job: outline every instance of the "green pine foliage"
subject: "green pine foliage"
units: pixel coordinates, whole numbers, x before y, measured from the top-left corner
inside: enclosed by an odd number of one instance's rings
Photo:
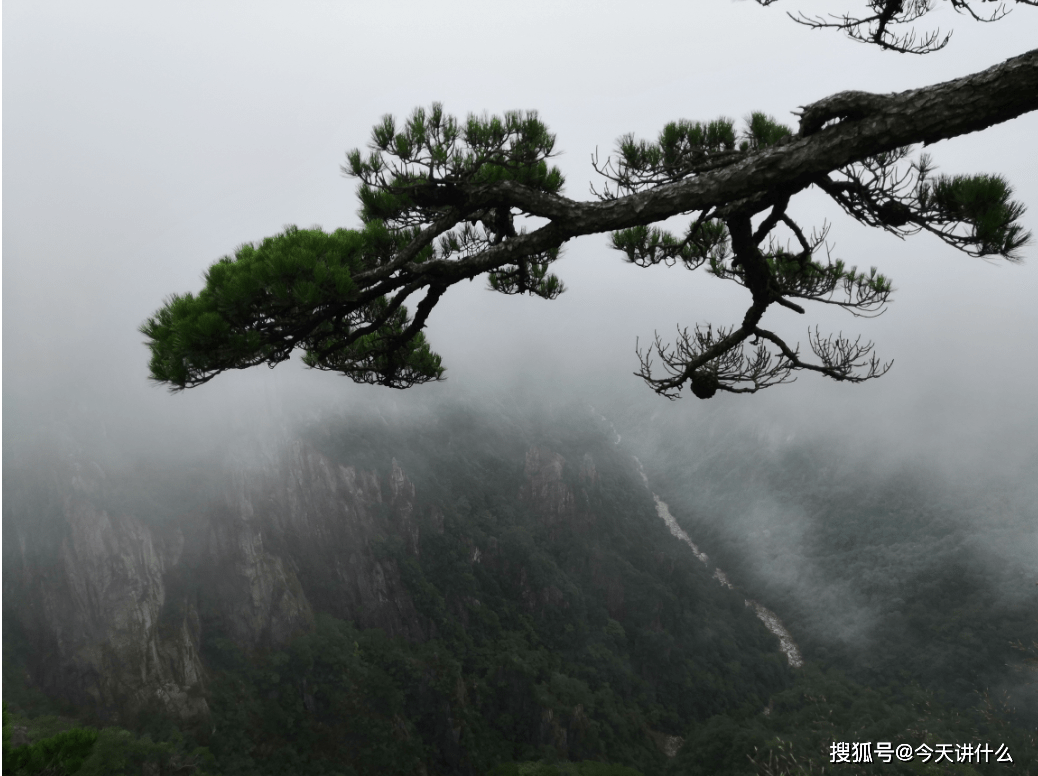
[[[205,275],[205,287],[197,294],[175,294],[139,329],[148,339],[151,378],[175,391],[204,384],[226,370],[282,363],[298,348],[309,367],[340,372],[356,381],[401,388],[441,379],[444,369],[421,331],[429,311],[453,280],[434,287],[418,309],[422,314],[413,320],[402,302],[428,283],[393,275],[404,270],[411,272],[433,259],[464,258],[517,233],[510,209],[490,207],[467,214],[467,220],[439,234],[437,244],[423,238],[423,225],[457,213],[443,196],[460,184],[478,185],[512,182],[552,195],[565,183],[560,171],[546,161],[553,155],[554,137],[533,112],[467,118],[464,126],[435,103],[429,111],[417,109],[399,130],[390,115],[373,129],[371,153],[365,158],[358,149],[349,153],[344,171],[360,179],[361,229],[303,230],[295,227],[255,244],[247,244],[212,265]],[[506,294],[529,293],[551,300],[564,291],[563,283],[547,269],[560,255],[558,247],[498,267],[488,275],[490,288]]]
[[[727,229],[720,220],[694,221],[689,227],[683,239],[679,239],[670,232],[657,227],[639,226],[613,232],[611,238],[613,248],[624,253],[628,262],[644,268],[661,263],[671,267],[679,261],[688,269],[695,269],[707,262],[719,262],[729,254],[729,239]]]
[[[428,188],[429,184],[447,188],[463,183],[482,184],[512,181],[552,195],[561,191],[564,181],[561,171],[547,162],[554,152],[555,137],[534,111],[505,113],[503,117],[470,115],[463,124],[444,111],[441,104],[433,103],[430,109],[417,108],[398,130],[396,118],[388,114],[374,127],[367,157],[357,148],[349,152],[343,171],[359,179],[360,216],[363,222],[381,221],[395,228],[437,217],[443,205]]]
[[[793,253],[772,243],[762,255],[772,277],[774,291],[786,298],[809,299],[826,299],[828,303],[843,306],[857,316],[866,317],[881,313],[894,290],[892,281],[873,266],[867,272],[838,259],[821,262],[808,253]],[[745,270],[730,257],[719,251],[709,258],[710,273],[722,279],[732,279],[741,284],[745,284]]]
[[[929,154],[921,152],[915,160],[909,161],[913,151],[910,146],[868,158],[859,163],[838,171],[837,179],[817,182],[845,211],[864,224],[881,228],[904,237],[926,230],[950,245],[972,256],[998,256],[1011,261],[1019,261],[1019,250],[1030,242],[1031,236],[1019,221],[1027,208],[1012,198],[1012,188],[1002,176],[983,174],[959,175],[933,175],[935,167]]]
[[[788,127],[777,122],[773,117],[761,112],[753,112],[746,122],[747,126],[744,139],[740,144],[740,150],[747,151],[753,151],[774,146],[780,144],[784,141],[793,137],[793,131]]]
[[[548,252],[542,260],[526,261],[513,265],[507,265],[502,269],[488,274],[489,289],[508,295],[527,293],[549,300],[556,298],[565,291],[565,286],[557,276],[548,272],[549,266],[559,257],[559,250]]]
[[[416,109],[398,132],[396,119],[388,114],[373,130],[369,156],[365,159],[359,150],[349,151],[344,172],[359,179],[358,196],[362,205],[359,215],[364,223],[380,222],[412,237],[408,230],[453,214],[455,205],[448,204],[457,186],[512,182],[548,195],[561,192],[565,180],[558,168],[547,164],[554,153],[555,137],[534,112],[506,112],[503,117],[469,115],[464,125],[434,102],[430,110]],[[467,219],[438,237],[437,259],[464,259],[525,231],[522,226],[516,231],[511,208],[488,207],[470,214]],[[565,290],[561,281],[547,270],[561,255],[557,247],[500,267],[488,273],[489,289],[506,294],[527,293],[552,300]]]
[[[792,137],[792,130],[763,113],[755,111],[747,118],[743,132],[737,132],[734,121],[727,118],[706,122],[683,120],[668,123],[660,132],[656,141],[639,140],[631,133],[621,136],[617,142],[616,155],[599,168],[596,161],[596,169],[615,184],[615,190],[606,188],[602,198],[611,199],[675,182],[731,164],[758,150],[779,144]]]
[[[652,359],[643,355],[639,373],[657,393],[674,399],[686,383],[704,400],[720,391],[750,393],[791,380],[794,371],[813,370],[842,381],[860,382],[881,376],[889,369],[872,352],[872,345],[816,334],[810,344],[818,363],[803,361],[798,347],[757,326],[770,304],[806,312],[793,298],[842,306],[857,315],[879,314],[891,297],[887,279],[812,258],[825,244],[826,227],[809,239],[787,210],[792,196],[817,185],[858,222],[903,236],[926,230],[973,256],[999,255],[1014,261],[1030,237],[1018,221],[1024,211],[1001,176],[929,176],[932,167],[925,153],[902,169],[912,148],[897,148],[811,178],[761,190],[731,201],[719,188],[714,202],[701,205],[682,238],[656,225],[670,212],[636,202],[614,208],[606,220],[575,218],[582,205],[562,197],[563,175],[549,160],[555,155],[555,137],[534,111],[468,117],[463,123],[436,104],[416,110],[401,123],[388,114],[373,129],[367,152],[351,149],[342,170],[358,180],[360,230],[295,229],[244,247],[210,267],[201,293],[174,295],[139,329],[149,338],[151,379],[178,390],[203,384],[226,370],[282,363],[299,347],[306,365],[343,374],[358,382],[405,388],[442,378],[444,367],[421,333],[431,312],[451,285],[485,275],[490,291],[556,299],[566,288],[551,270],[568,238],[586,231],[635,224],[612,232],[612,246],[640,267],[681,264],[692,271],[707,263],[715,276],[748,287],[754,302],[736,336],[701,344],[682,335],[672,349],[656,341],[656,355],[667,376],[652,376]],[[592,167],[608,181],[597,198],[608,201],[669,186],[751,160],[754,154],[793,141],[794,131],[763,112],[753,112],[739,132],[733,119],[670,122],[653,142],[622,135],[614,156]],[[796,237],[798,253],[775,247],[782,229]],[[755,355],[744,354],[742,343],[755,336]],[[420,296],[411,318],[403,302]],[[755,247],[769,239],[763,265]],[[752,232],[733,246],[729,233]],[[769,214],[751,230],[753,217]],[[847,299],[833,299],[838,288]]]
[[[918,208],[930,221],[953,224],[962,223],[968,228],[963,242],[974,255],[997,255],[1012,260],[1019,260],[1019,250],[1030,241],[1031,236],[1018,221],[1025,211],[1023,204],[1011,199],[1013,189],[1001,175],[940,175],[933,181],[922,178],[917,192]]]
[[[633,181],[640,184],[655,183],[662,179],[679,180],[691,173],[700,171],[711,162],[719,159],[726,159],[736,146],[736,134],[733,120],[723,118],[706,123],[683,120],[668,123],[659,134],[657,141],[636,140],[633,134],[622,135],[617,144],[618,166],[637,173],[642,177]],[[637,186],[630,191],[638,190]]]
[[[444,369],[419,332],[407,338],[408,312],[401,304],[392,310],[385,296],[353,301],[354,283],[352,276],[385,263],[400,240],[375,221],[361,231],[341,229],[329,234],[317,229],[303,230],[293,227],[256,245],[248,244],[212,265],[205,274],[206,287],[198,294],[174,295],[140,330],[149,338],[151,378],[178,390],[203,384],[222,372],[267,363],[270,367],[288,359],[296,347],[304,351],[304,363],[314,368],[339,371],[359,382],[377,382],[398,387],[440,378]],[[385,318],[389,318],[353,342],[344,339]]]

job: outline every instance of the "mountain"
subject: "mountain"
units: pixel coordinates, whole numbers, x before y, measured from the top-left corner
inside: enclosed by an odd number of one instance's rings
[[[791,656],[792,639],[818,644],[817,623],[804,617],[796,602],[770,592],[689,492],[718,495],[719,485],[676,473],[677,460],[647,456],[637,439],[624,443],[611,421],[585,405],[528,408],[502,402],[490,407],[461,403],[395,410],[391,405],[311,421],[296,431],[239,438],[216,453],[173,459],[157,453],[127,462],[70,441],[4,462],[5,753],[80,746],[81,773],[468,774],[528,772],[538,760],[545,773],[630,774],[766,772],[770,757],[824,760],[828,741],[853,733],[897,737],[896,723],[950,736],[1010,724],[948,707],[911,679],[899,690],[833,672],[814,645],[803,669]],[[56,743],[54,717],[32,717],[56,698],[75,719],[109,728]],[[858,698],[834,710],[832,697]]]
[[[221,730],[220,660],[269,660],[305,638],[375,630],[429,670],[457,675],[448,688],[427,677],[427,718],[399,720],[400,736],[429,743],[444,767],[473,772],[498,760],[537,758],[547,749],[564,759],[617,758],[650,766],[663,763],[666,741],[681,734],[689,722],[749,702],[763,708],[768,695],[788,684],[790,669],[774,638],[734,592],[723,587],[669,533],[632,457],[613,445],[609,430],[589,410],[530,421],[457,407],[424,417],[368,420],[349,418],[316,426],[297,438],[244,446],[201,474],[164,472],[167,506],[151,514],[140,472],[109,472],[95,461],[71,457],[10,473],[4,520],[4,577],[5,615],[28,644],[28,669],[34,684],[105,721],[128,723],[155,710]],[[306,670],[300,671],[297,700],[320,716],[322,694],[308,691]]]
[[[622,421],[626,442],[654,474],[654,488],[683,519],[684,528],[755,598],[779,612],[808,659],[841,668],[868,686],[882,686],[914,681],[960,709],[974,707],[982,694],[1008,698],[1019,723],[1030,730],[1038,726],[1038,676],[1024,646],[1038,642],[1038,482],[1032,477],[1038,458],[1019,460],[1011,467],[960,465],[943,471],[935,463],[938,450],[925,457],[899,455],[897,450],[855,446],[829,438],[798,436],[796,428],[779,423],[748,425],[730,419],[656,418],[644,413]]]

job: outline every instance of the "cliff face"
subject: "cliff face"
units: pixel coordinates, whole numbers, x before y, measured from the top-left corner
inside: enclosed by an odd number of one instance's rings
[[[117,708],[139,709],[155,701],[182,718],[206,714],[203,672],[197,652],[198,619],[193,607],[171,606],[164,577],[179,563],[185,543],[179,531],[161,537],[137,517],[110,513],[97,503],[108,482],[100,466],[75,462],[56,470],[54,477],[36,494],[21,492],[4,516],[4,596],[8,615],[15,618],[27,634],[34,653],[30,657],[35,678],[46,691],[111,717]],[[44,507],[34,511],[33,501]]]
[[[418,613],[395,560],[375,547],[389,536],[402,543],[407,554],[419,559],[420,521],[435,533],[443,533],[443,513],[434,505],[418,520],[415,487],[395,459],[386,476],[337,463],[302,440],[274,450],[255,450],[224,463],[213,492],[175,519],[162,521],[111,496],[119,479],[80,454],[66,455],[66,462],[37,461],[35,477],[25,469],[9,477],[22,485],[5,506],[4,589],[6,600],[19,602],[8,610],[31,642],[30,669],[35,681],[49,692],[110,720],[156,706],[183,719],[206,717],[206,672],[200,656],[204,638],[225,637],[247,650],[281,646],[297,633],[313,628],[315,610],[415,642],[435,634],[435,627]],[[586,492],[598,476],[590,454],[570,463],[558,452],[537,445],[527,450],[516,498],[554,536],[559,530],[586,532],[595,520]],[[499,563],[496,538],[472,545],[470,563],[487,564],[503,577],[514,577],[527,611],[568,606],[558,586],[532,584],[525,567]],[[600,576],[615,614],[622,610],[623,589],[604,572]],[[466,622],[469,602],[458,600],[453,607]],[[556,719],[545,742],[561,733]]]
[[[295,634],[312,626],[314,605],[333,615],[413,640],[423,638],[424,628],[393,560],[377,559],[371,543],[389,531],[409,538],[412,552],[417,552],[418,530],[413,520],[414,487],[395,461],[388,480],[333,463],[299,441],[259,463],[230,465],[216,498],[176,521],[176,527],[151,524],[148,514],[133,514],[111,506],[109,477],[98,464],[80,460],[62,465],[49,461],[50,472],[9,499],[4,516],[4,594],[8,612],[28,636],[32,677],[47,691],[112,720],[156,705],[184,719],[207,716],[205,672],[199,654],[202,640],[213,634],[229,637],[246,649],[282,645]]]
[[[376,474],[335,463],[300,441],[290,444],[260,468],[240,468],[233,472],[216,505],[203,519],[205,557],[198,564],[213,577],[215,612],[237,643],[250,647],[282,643],[313,620],[312,608],[411,640],[423,638],[423,628],[394,562],[378,559],[372,551],[372,542],[388,534],[407,536],[413,552],[417,552],[418,529],[413,520],[415,489],[395,461],[386,483]]]
[[[29,673],[44,689],[112,721],[156,708],[196,723],[216,741],[248,742],[237,772],[257,772],[272,752],[294,751],[298,743],[284,731],[305,730],[333,762],[369,762],[369,773],[393,771],[377,757],[410,753],[422,741],[430,773],[481,773],[491,760],[532,758],[547,748],[574,759],[642,758],[651,764],[672,753],[684,724],[744,703],[746,691],[718,693],[716,687],[777,688],[784,678],[772,638],[730,589],[720,586],[667,530],[632,458],[586,417],[538,426],[467,411],[394,424],[380,418],[321,425],[304,437],[273,448],[245,445],[194,475],[99,465],[80,452],[5,470],[4,535],[4,615],[27,636]],[[240,664],[226,640],[253,656]],[[360,750],[377,738],[379,756]],[[270,723],[286,717],[297,727]]]

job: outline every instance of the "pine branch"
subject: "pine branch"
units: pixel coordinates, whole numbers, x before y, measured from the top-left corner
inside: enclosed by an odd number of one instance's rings
[[[865,4],[868,10],[863,14],[830,14],[826,16],[808,16],[800,12],[787,14],[795,22],[813,29],[834,29],[842,31],[851,39],[899,53],[927,54],[943,49],[951,40],[951,32],[942,34],[939,29],[919,33],[912,25],[934,10],[934,0],[868,0]],[[974,0],[949,0],[953,10],[978,22],[991,23],[1003,19],[1010,11],[999,1],[992,11],[983,14],[974,8]],[[1015,0],[1019,5],[1038,6],[1038,0]],[[777,0],[756,0],[762,7],[771,5]]]
[[[400,130],[388,116],[373,131],[369,156],[350,152],[345,170],[360,180],[363,230],[290,230],[213,264],[200,295],[173,296],[142,328],[152,350],[151,377],[178,389],[203,384],[225,370],[283,362],[298,347],[311,367],[337,370],[356,380],[400,387],[441,378],[444,369],[420,333],[430,313],[450,285],[485,274],[494,290],[553,298],[564,289],[549,269],[566,241],[581,235],[612,232],[614,245],[640,266],[681,263],[691,269],[707,264],[716,276],[745,285],[753,299],[739,327],[684,330],[673,348],[657,342],[654,352],[669,374],[655,378],[647,355],[640,374],[659,392],[671,396],[687,381],[702,398],[722,391],[751,392],[788,380],[795,370],[809,370],[851,382],[877,377],[886,370],[857,339],[808,337],[818,363],[810,363],[759,324],[771,304],[804,313],[794,299],[836,304],[859,314],[880,311],[892,288],[884,276],[813,259],[825,236],[808,238],[786,211],[790,197],[816,184],[861,222],[903,235],[923,229],[968,252],[1012,258],[1029,237],[1017,224],[1023,208],[1010,199],[1011,188],[999,176],[931,177],[926,157],[904,168],[908,148],[983,129],[1038,108],[1038,49],[971,76],[894,95],[843,92],[803,108],[797,134],[762,114],[752,114],[738,138],[731,122],[669,124],[654,144],[622,137],[617,157],[600,168],[613,186],[596,202],[578,202],[561,195],[562,175],[547,162],[554,153],[554,137],[532,112],[469,118],[463,126],[437,106],[414,112]],[[681,239],[653,225],[674,215],[696,215]],[[788,251],[772,234],[778,227],[790,229],[800,250]],[[425,291],[413,320],[403,302]],[[515,220],[542,218],[548,222],[528,231]],[[771,209],[755,231],[750,219]],[[752,336],[754,351],[742,350]]]

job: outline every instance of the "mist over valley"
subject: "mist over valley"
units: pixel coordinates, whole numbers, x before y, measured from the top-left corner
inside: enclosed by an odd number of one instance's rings
[[[886,375],[854,385],[810,372],[751,396],[726,393],[667,401],[637,376],[648,343],[681,341],[682,331],[739,326],[753,294],[707,261],[631,261],[606,232],[576,237],[494,284],[484,275],[446,287],[421,330],[446,379],[401,391],[303,367],[298,352],[275,369],[229,369],[207,385],[171,393],[148,366],[156,339],[140,328],[177,294],[199,294],[214,261],[312,227],[367,229],[346,152],[364,146],[381,117],[440,102],[459,119],[533,110],[550,131],[564,198],[593,201],[594,168],[626,134],[653,139],[668,122],[730,120],[740,133],[762,111],[782,143],[745,135],[770,153],[793,147],[801,108],[845,89],[886,96],[961,78],[1033,49],[1038,14],[1019,3],[1001,24],[976,24],[938,3],[930,20],[956,33],[947,50],[913,58],[795,24],[784,12],[830,13],[828,4],[649,2],[636,19],[629,4],[501,6],[388,4],[145,4],[4,4],[3,569],[4,774],[607,776],[1034,773],[1038,765],[1038,422],[1034,399],[1038,280],[1033,242],[1020,249],[1021,262],[965,255],[926,230],[905,240],[892,222],[866,227],[813,186],[781,211],[806,230],[831,228],[821,256],[892,278],[892,302],[880,317],[855,317],[832,305],[770,307],[763,325],[807,354],[814,332],[874,345]],[[942,175],[1004,174],[1023,230],[1037,231],[1038,167],[1034,113],[926,146]],[[1005,747],[1013,762],[923,762],[924,749],[970,743]],[[549,220],[508,210],[498,217],[505,247]],[[910,757],[862,760],[862,745],[883,742]],[[556,299],[544,278],[548,264],[567,289]],[[688,213],[659,224],[683,233]]]

